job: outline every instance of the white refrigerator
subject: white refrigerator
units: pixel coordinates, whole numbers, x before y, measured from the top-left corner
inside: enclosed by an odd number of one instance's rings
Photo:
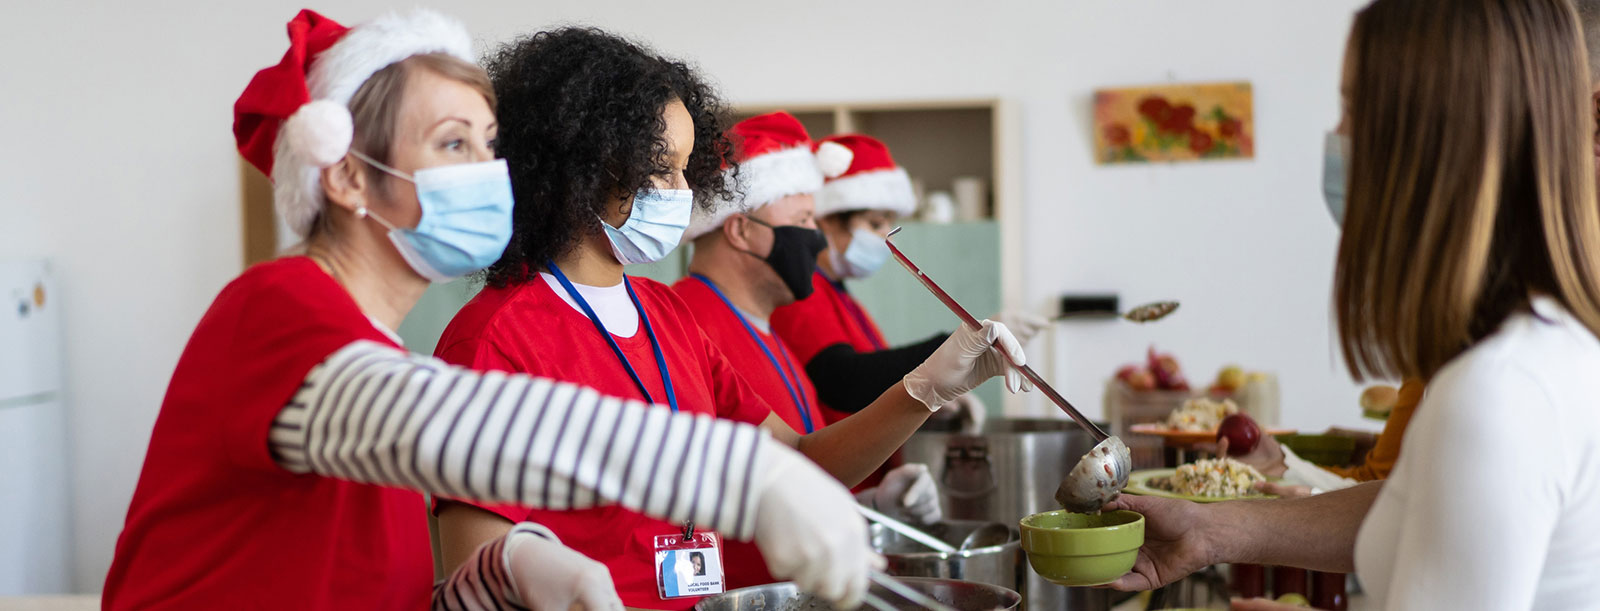
[[[0,596],[62,593],[70,591],[70,556],[71,544],[67,434],[62,393],[62,305],[47,261],[0,262]]]

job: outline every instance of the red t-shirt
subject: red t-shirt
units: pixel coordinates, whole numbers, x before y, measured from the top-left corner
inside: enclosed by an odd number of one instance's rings
[[[804,435],[807,431],[800,410],[804,409],[815,430],[825,425],[816,403],[815,390],[799,359],[778,339],[751,324],[749,332],[736,314],[705,282],[689,276],[674,284],[673,288],[694,313],[705,333],[739,369],[744,378],[790,427]],[[765,560],[754,544],[733,542],[724,546],[729,589],[773,583],[777,580],[768,572]],[[768,356],[750,335],[753,330],[771,351],[794,385],[794,394]],[[796,397],[804,405],[796,405]]]
[[[828,346],[844,343],[860,353],[876,352],[888,348],[887,342],[869,314],[851,295],[836,286],[819,271],[812,278],[814,293],[807,298],[777,309],[772,316],[771,324],[774,334],[782,340],[803,363],[807,364]],[[905,463],[901,453],[898,449],[880,468],[852,489],[857,492],[878,485],[888,471]],[[849,413],[830,408],[819,400],[825,423],[832,424],[844,419]]]
[[[430,603],[432,568],[423,499],[419,493],[284,471],[270,456],[268,438],[271,424],[314,366],[345,345],[360,339],[395,345],[377,329],[344,289],[307,257],[290,257],[253,266],[222,290],[193,333],[177,365],[153,431],[145,462],[104,588],[103,608],[423,609]]]
[[[817,271],[811,280],[815,291],[807,298],[777,309],[772,316],[772,329],[803,363],[808,363],[826,347],[843,343],[862,353],[880,351],[889,348],[881,332],[865,309],[848,293],[840,290],[821,273]],[[826,421],[830,424],[843,419],[848,413],[835,410],[823,405]]]
[[[462,308],[442,334],[436,355],[448,362],[477,368],[527,373],[582,384],[610,396],[645,399],[612,349],[587,317],[561,299],[541,277],[509,288],[487,287]],[[629,278],[665,355],[680,411],[702,413],[749,424],[760,424],[772,411],[700,329],[687,305],[663,284],[643,278]],[[514,521],[531,521],[547,526],[568,546],[607,566],[623,603],[631,607],[678,610],[690,608],[701,598],[660,599],[653,560],[654,536],[681,533],[682,525],[656,520],[615,505],[575,511],[534,510],[514,505],[485,505],[474,503]],[[666,405],[667,398],[651,344],[642,321],[632,337],[613,337],[656,403]]]

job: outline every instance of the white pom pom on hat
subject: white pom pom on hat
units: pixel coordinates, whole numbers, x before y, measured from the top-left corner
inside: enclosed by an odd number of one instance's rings
[[[823,141],[818,146],[816,153],[818,167],[827,178],[836,178],[848,171],[855,155],[848,147],[831,141]]]
[[[291,151],[305,161],[319,168],[327,168],[339,162],[349,151],[353,137],[353,120],[349,111],[344,105],[328,100],[314,100],[302,106],[288,118],[282,129]]]

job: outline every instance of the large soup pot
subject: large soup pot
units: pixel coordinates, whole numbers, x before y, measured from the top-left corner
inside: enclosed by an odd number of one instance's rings
[[[955,579],[996,585],[1025,595],[1026,577],[1029,573],[1020,545],[1020,538],[1016,527],[1008,525],[1008,538],[990,544],[952,552],[935,551],[879,524],[871,524],[871,539],[874,549],[884,555],[888,563],[886,572],[893,576]],[[922,528],[926,532],[955,547],[959,547],[967,536],[991,522],[964,520],[947,520]]]
[[[944,516],[951,520],[972,520],[1003,523],[1013,528],[1027,515],[1060,508],[1053,496],[1060,482],[1081,457],[1095,446],[1094,438],[1070,420],[1042,419],[990,419],[977,434],[957,433],[954,421],[931,421],[902,446],[905,461],[926,463],[939,483]],[[1026,594],[1025,607],[1030,611],[1089,611],[1110,608],[1111,591],[1092,588],[1068,588],[1053,584],[1027,569],[1024,586],[1018,590]]]
[[[828,603],[800,593],[793,583],[783,582],[738,589],[701,600],[694,608],[699,611],[831,611],[835,608]],[[1022,597],[1014,591],[992,585],[957,580],[922,578],[896,578],[909,587],[959,611],[1013,610],[1019,607]],[[868,592],[898,609],[919,610],[921,606],[910,602],[877,584],[873,584]]]

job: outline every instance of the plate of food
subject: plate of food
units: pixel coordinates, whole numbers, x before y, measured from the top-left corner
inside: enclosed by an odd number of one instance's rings
[[[1255,490],[1255,484],[1269,480],[1255,469],[1244,463],[1231,458],[1199,459],[1175,469],[1149,469],[1132,472],[1124,492],[1135,495],[1174,498],[1206,503],[1245,499],[1277,498]]]
[[[1169,443],[1190,444],[1214,441],[1217,437],[1219,424],[1229,416],[1239,413],[1239,407],[1230,399],[1217,400],[1207,397],[1195,397],[1187,401],[1168,415],[1165,421],[1158,423],[1133,424],[1129,429],[1131,433],[1160,436],[1166,439]],[[1270,435],[1293,434],[1295,429],[1269,429],[1263,432]]]

